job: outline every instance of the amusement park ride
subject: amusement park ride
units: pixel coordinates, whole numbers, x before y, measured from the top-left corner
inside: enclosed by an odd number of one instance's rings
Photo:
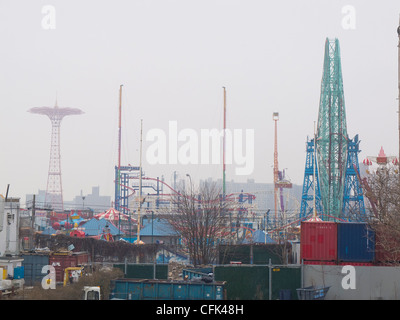
[[[376,213],[374,199],[369,199],[370,188],[365,177],[361,177],[358,158],[360,140],[357,135],[352,139],[348,138],[347,130],[341,66],[339,42],[337,39],[332,40],[326,39],[323,75],[322,80],[317,132],[313,139],[307,141],[307,153],[300,215],[300,219],[307,219],[311,214],[316,215],[323,220],[364,221],[366,217],[366,212],[364,204],[363,187],[371,205],[372,213]],[[382,169],[391,164],[398,166],[398,159],[393,156],[386,156],[382,146],[378,156],[369,156],[362,162],[366,166],[370,166],[374,163],[378,164],[378,169]],[[399,62],[399,93],[400,91],[400,60]],[[400,40],[399,42],[399,60],[400,58]]]
[[[375,163],[382,168],[382,167],[386,167],[387,165],[391,163],[394,165],[398,165],[398,160],[396,156],[386,156],[386,155],[382,146],[378,154],[378,156],[368,156],[365,160],[364,158],[363,164],[367,166],[371,166],[374,162]]]
[[[327,38],[325,44],[325,51],[317,129],[313,139],[307,141],[307,153],[300,214],[300,219],[304,219],[312,215],[317,215],[323,220],[363,220],[365,216],[364,200],[360,181],[358,177],[359,170],[358,157],[360,142],[357,135],[352,139],[348,138],[346,118],[339,42],[337,38],[332,40]]]

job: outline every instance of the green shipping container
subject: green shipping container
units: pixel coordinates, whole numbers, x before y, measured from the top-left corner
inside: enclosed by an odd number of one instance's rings
[[[155,279],[168,279],[168,264],[139,264],[129,263],[127,264],[114,264],[114,267],[121,269],[124,273],[124,278],[137,279],[154,279],[154,265],[155,267]]]

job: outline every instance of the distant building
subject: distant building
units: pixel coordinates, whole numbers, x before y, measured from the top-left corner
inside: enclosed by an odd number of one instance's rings
[[[84,195],[82,191],[80,195],[75,196],[72,201],[64,201],[64,210],[68,211],[75,210],[91,210],[95,213],[99,213],[104,211],[111,207],[111,196],[101,196],[99,191],[100,187],[98,186],[93,186],[91,194]],[[50,205],[45,203],[46,190],[38,190],[38,192],[35,196],[35,207],[40,210],[41,209],[50,209]],[[33,202],[33,194],[26,194],[26,207],[31,209]]]
[[[80,195],[74,197],[73,202],[64,202],[64,206],[70,210],[86,210],[91,209],[94,213],[98,213],[103,212],[111,207],[111,196],[101,196],[99,191],[100,187],[98,186],[93,186],[91,194],[84,195],[82,191]]]
[[[35,194],[35,207],[43,209],[46,208],[45,199],[46,195],[46,191],[44,190],[38,190],[38,192],[39,193]],[[25,199],[26,199],[25,204],[26,202],[26,207],[28,208],[32,207],[33,201],[33,194],[26,194]],[[48,208],[51,206],[47,205],[47,209]]]
[[[255,198],[252,204],[253,211],[261,215],[267,212],[269,208],[273,213],[274,209],[274,185],[271,183],[258,183],[253,179],[247,179],[247,182],[235,182],[234,180],[226,181],[226,194],[228,195],[234,193],[246,193],[253,194]],[[292,188],[288,189],[284,188],[282,190],[282,198],[281,195],[280,190],[278,190],[278,197],[283,199],[283,209],[291,212],[296,211],[299,213],[302,193],[302,186],[292,184]],[[213,182],[222,188],[222,178],[215,181],[210,178],[209,179],[200,181],[201,183],[208,182]],[[277,209],[281,211],[281,208]]]

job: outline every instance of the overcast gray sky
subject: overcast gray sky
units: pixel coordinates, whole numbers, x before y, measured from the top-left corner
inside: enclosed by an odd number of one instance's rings
[[[25,198],[25,194],[46,189],[50,144],[51,125],[48,118],[26,112],[33,107],[54,106],[57,93],[59,107],[81,108],[84,115],[65,117],[61,127],[61,147],[64,200],[70,200],[82,190],[84,194],[91,193],[91,186],[100,186],[100,194],[114,196],[114,167],[117,163],[119,85],[123,83],[122,164],[139,165],[140,119],[143,119],[143,168],[148,177],[164,176],[167,183],[171,183],[174,169],[183,179],[188,172],[194,181],[209,177],[222,178],[222,165],[150,165],[146,158],[146,151],[152,143],[145,139],[149,130],[158,129],[168,134],[169,121],[176,121],[178,131],[189,128],[200,134],[201,129],[223,128],[223,85],[227,90],[227,129],[253,129],[255,134],[254,169],[249,175],[235,175],[235,165],[227,165],[227,180],[243,181],[251,178],[258,182],[273,182],[274,124],[271,113],[279,111],[278,134],[279,166],[295,184],[303,184],[306,136],[311,136],[318,113],[325,38],[336,38],[340,40],[348,131],[351,138],[358,133],[361,141],[359,159],[377,155],[382,145],[387,155],[398,155],[397,82],[397,28],[399,20],[400,4],[398,0],[373,1],[305,0],[262,1],[258,0],[160,0],[78,1],[0,0],[0,130],[2,141],[0,169],[0,193],[4,194],[9,183],[11,196]],[[41,12],[46,4],[55,9],[55,29],[45,29],[48,14]],[[354,9],[350,21],[346,5]]]

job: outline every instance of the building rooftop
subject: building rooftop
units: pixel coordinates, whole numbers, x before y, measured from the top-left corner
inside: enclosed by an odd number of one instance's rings
[[[92,218],[92,219],[88,221],[81,225],[82,230],[84,231],[86,236],[95,236],[99,235],[103,233],[103,229],[107,224],[110,229],[110,232],[113,236],[123,234],[114,224],[109,221],[105,219],[101,219],[97,220],[96,218]]]
[[[153,224],[151,219],[150,218],[144,226],[144,227],[140,232],[141,237],[142,236],[178,236],[178,234],[171,225],[168,221],[157,218],[153,220]]]

